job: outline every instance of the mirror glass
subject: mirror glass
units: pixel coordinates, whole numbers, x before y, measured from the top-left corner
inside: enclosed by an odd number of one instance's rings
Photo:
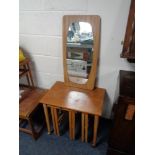
[[[66,57],[67,65],[67,71],[69,76],[69,80],[75,83],[81,84],[85,84],[88,80],[90,71],[91,71],[92,62],[93,54],[93,36],[92,27],[90,23],[86,22],[74,22],[69,25],[67,36],[67,55],[66,53],[67,59]]]

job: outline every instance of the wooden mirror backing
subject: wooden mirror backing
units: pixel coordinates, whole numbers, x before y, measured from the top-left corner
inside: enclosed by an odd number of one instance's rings
[[[64,16],[63,17],[63,56],[64,74],[64,81],[67,85],[80,88],[85,89],[91,90],[94,89],[95,82],[97,69],[98,61],[99,52],[100,42],[100,17],[97,15],[66,15]],[[86,83],[82,84],[80,84],[70,81],[69,76],[67,70],[67,61],[66,63],[67,55],[67,39],[68,29],[70,25],[71,24],[75,22],[86,22],[90,23],[92,27],[93,37],[93,49],[92,64],[91,71],[90,71],[88,79]]]

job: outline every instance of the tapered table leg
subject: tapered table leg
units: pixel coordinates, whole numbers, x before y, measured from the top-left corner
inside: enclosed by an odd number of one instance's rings
[[[82,114],[81,121],[82,125],[81,123],[82,130],[81,128],[82,131],[80,132],[82,133],[81,138],[82,142],[84,142],[84,133],[85,127],[84,129],[85,123],[85,116],[83,112]]]
[[[76,139],[75,138],[75,113],[76,112],[72,111],[72,140]]]
[[[72,113],[73,112],[69,111],[69,136],[71,140],[73,139],[72,128]]]
[[[53,107],[50,107],[51,111],[52,118],[52,122],[54,131],[54,134],[57,135],[57,132],[55,122],[54,112]]]
[[[48,109],[46,104],[43,104],[44,111],[46,122],[48,133],[49,135],[51,133],[50,124],[49,120]]]
[[[74,140],[75,138],[75,112],[73,111],[69,111],[69,135],[71,140]]]
[[[56,133],[59,137],[60,136],[59,127],[59,121],[58,117],[57,110],[56,108],[53,108],[54,116],[55,125],[56,129]]]
[[[88,114],[85,114],[85,124],[84,122],[85,126],[85,142],[88,142]]]
[[[95,146],[96,146],[97,132],[99,121],[99,116],[96,116],[95,114],[94,119],[94,130],[93,137],[93,141],[92,145]]]

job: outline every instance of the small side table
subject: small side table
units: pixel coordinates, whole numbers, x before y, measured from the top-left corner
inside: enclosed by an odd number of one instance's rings
[[[102,114],[102,112],[104,104],[105,93],[105,89],[100,88],[96,88],[93,90],[86,90],[73,87],[68,87],[70,86],[65,85],[65,83],[57,81],[47,93],[40,101],[43,105],[45,114],[48,133],[50,133],[50,129],[49,116],[47,108],[50,107],[51,109],[52,118],[54,129],[54,133],[58,135],[59,135],[58,119],[57,110],[58,109],[60,109],[65,110],[69,112],[69,132],[70,138],[72,141],[75,137],[75,113],[77,112],[81,112],[82,116],[82,122],[81,120],[82,126],[82,141],[88,142],[87,141],[88,137],[88,115],[90,114],[94,116],[94,129],[93,142],[93,146],[96,146],[97,132],[99,122],[99,118]]]
[[[43,124],[42,127],[37,131],[35,130],[34,125],[32,119],[32,115],[39,105],[39,101],[47,91],[47,90],[42,89],[34,87],[34,84],[31,71],[29,64],[30,63],[29,59],[26,58],[26,59],[20,62],[19,65],[19,78],[26,76],[27,81],[28,85],[24,85],[20,84],[20,88],[25,92],[21,94],[21,98],[19,100],[19,118],[20,120],[19,125],[20,125],[24,122],[27,121],[29,125],[29,129],[20,126],[19,128],[19,130],[29,134],[35,139],[38,138],[38,137],[40,133],[43,128]]]

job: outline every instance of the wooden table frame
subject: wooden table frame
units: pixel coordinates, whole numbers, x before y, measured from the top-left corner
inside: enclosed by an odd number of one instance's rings
[[[44,124],[42,126],[40,130],[38,131],[34,128],[34,124],[31,117],[32,115],[38,107],[39,105],[39,100],[44,96],[47,91],[48,90],[41,89],[34,86],[34,83],[30,66],[30,60],[27,58],[20,62],[19,63],[19,78],[25,77],[26,76],[27,81],[27,85],[19,84],[20,89],[24,90],[25,91],[21,94],[21,98],[19,100],[19,118],[20,120],[19,125],[22,125],[23,122],[28,122],[29,128],[30,129],[23,127],[19,127],[19,130],[26,133],[30,134],[35,139],[37,139],[42,131]]]
[[[92,145],[94,146],[96,145],[97,133],[99,121],[99,117],[101,116],[102,106],[100,105],[104,104],[104,102],[102,103],[101,101],[102,97],[104,101],[105,90],[99,88],[94,91],[81,90],[77,88],[74,88],[65,86],[63,82],[56,82],[56,83],[49,91],[40,101],[43,105],[46,121],[48,133],[49,134],[51,133],[49,117],[48,110],[48,108],[50,108],[52,119],[54,133],[59,136],[60,135],[59,128],[59,120],[57,111],[59,109],[63,110],[68,111],[69,115],[69,136],[71,140],[75,140],[75,120],[76,112],[80,112],[82,116],[81,117],[81,138],[82,142],[88,142],[88,119],[89,114],[94,116],[93,140]],[[68,97],[68,96],[72,94],[65,95],[66,91],[70,91],[70,89],[73,96]],[[88,109],[84,106],[90,107],[92,108]],[[81,100],[80,95],[82,95],[82,99]],[[79,108],[81,106],[84,108]],[[74,104],[74,100],[75,102],[75,107]],[[76,108],[76,104],[78,105]],[[97,107],[94,106],[99,106]],[[67,99],[66,98],[67,95]]]
[[[54,107],[45,105],[44,103],[43,106],[46,120],[46,122],[48,133],[49,135],[51,132],[49,117],[48,108],[50,108],[51,112],[53,127],[55,135],[60,136],[58,116],[57,111],[59,108]],[[81,120],[81,138],[82,142],[88,142],[88,114],[82,113]],[[70,110],[68,111],[69,113],[69,136],[71,140],[74,140],[75,138],[75,111]],[[92,145],[94,146],[96,145],[97,133],[98,126],[99,122],[99,116],[95,115],[94,116],[94,122],[93,137],[93,141]]]
[[[60,136],[59,126],[59,122],[57,110],[60,109],[52,106],[49,106],[45,104],[43,104],[44,111],[45,115],[46,122],[48,133],[49,134],[51,134],[51,130],[50,125],[49,115],[48,108],[50,108],[52,118],[52,122],[55,135]],[[69,111],[67,110],[69,113],[69,135],[71,140],[74,140],[75,138],[75,112],[70,110]]]
[[[82,134],[81,138],[82,142],[86,141],[84,142],[88,142],[88,123],[89,117],[88,119],[88,114],[82,113],[81,122],[82,130],[81,128]],[[94,122],[93,137],[93,141],[92,145],[95,146],[96,145],[97,133],[98,126],[99,122],[99,116],[95,115],[94,115]]]

